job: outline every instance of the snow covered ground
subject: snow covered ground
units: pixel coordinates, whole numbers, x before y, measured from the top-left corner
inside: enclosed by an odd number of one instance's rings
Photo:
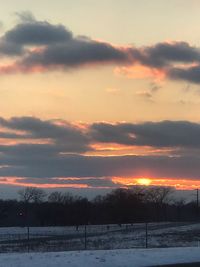
[[[96,267],[131,267],[154,266],[165,264],[179,263],[200,262],[200,248],[191,248],[178,248],[144,249],[113,250],[105,251],[106,250],[98,251],[84,251],[43,253],[39,253],[9,254],[0,254],[0,266],[4,267],[67,267],[65,266],[74,267],[89,267],[87,266]]]
[[[76,227],[34,227],[30,229],[29,244],[27,241],[27,228],[14,227],[8,228],[0,228],[0,252],[23,252],[30,251],[35,252],[81,250],[85,248],[85,231],[84,226],[80,226],[77,232]],[[118,225],[91,225],[87,226],[87,249],[119,249],[144,248],[146,243],[145,228],[145,224],[135,224],[131,225],[122,225],[122,228]],[[200,247],[200,223],[180,223],[178,224],[174,223],[167,222],[163,223],[152,223],[148,224],[148,248],[161,247]]]

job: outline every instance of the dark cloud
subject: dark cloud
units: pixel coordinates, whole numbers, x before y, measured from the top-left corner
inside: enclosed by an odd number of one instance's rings
[[[200,50],[196,48],[189,45],[188,43],[184,42],[173,42],[171,43],[159,43],[154,46],[148,47],[146,47],[139,49],[139,53],[136,55],[134,50],[133,54],[135,58],[138,58],[138,61],[144,65],[153,67],[157,68],[161,68],[166,67],[172,63],[175,62],[181,62],[188,63],[195,62],[200,60]]]
[[[43,22],[32,20],[31,22],[30,20],[19,24],[12,29],[8,31],[1,37],[0,42],[0,53],[6,55],[19,55],[25,53],[24,47],[28,45],[36,45],[34,46],[43,45],[49,45],[53,43],[64,42],[72,38],[72,33],[65,28],[64,26],[60,25],[53,25],[47,22]]]
[[[196,66],[185,68],[171,68],[168,72],[168,77],[175,80],[183,80],[185,81],[194,83],[199,84],[200,82],[200,65],[196,65]]]
[[[175,62],[186,63],[200,62],[200,51],[196,48],[184,42],[164,43],[155,44],[157,45],[150,47],[137,48],[131,47],[129,48],[115,47],[110,44],[96,41],[85,37],[81,38],[77,38],[73,38],[67,42],[49,45],[43,50],[39,52],[32,52],[21,61],[22,66],[35,66],[39,65],[47,67],[53,66],[72,67],[92,63],[116,63],[121,65],[126,64],[134,64],[138,63],[151,68],[164,69],[171,67]]]
[[[178,178],[199,179],[199,172],[200,156],[182,156],[178,157],[158,156],[116,156],[104,157],[73,155],[66,155],[54,158],[48,157],[42,160],[37,158],[27,161],[20,157],[19,154],[18,159],[13,157],[10,161],[10,165],[0,168],[0,176],[21,177],[43,178],[66,177],[108,177],[139,177],[144,176],[159,178]],[[2,163],[4,161],[2,155],[0,158]]]
[[[88,137],[82,132],[80,128],[68,123],[62,123],[58,121],[43,121],[37,118],[31,117],[21,117],[19,118],[13,118],[6,120],[0,117],[0,125],[8,128],[14,130],[20,131],[24,131],[25,133],[20,135],[16,135],[12,138],[37,139],[45,139],[50,141],[48,145],[42,144],[44,145],[20,145],[12,147],[0,146],[0,150],[2,149],[6,149],[12,153],[14,153],[16,148],[19,153],[23,153],[24,149],[27,153],[29,150],[31,155],[36,147],[39,154],[40,152],[40,148],[45,151],[47,150],[48,154],[51,150],[59,152],[80,152],[78,153],[84,152],[90,150]],[[7,138],[11,138],[13,136],[8,136]],[[9,135],[9,133],[5,133],[5,135]]]
[[[103,143],[113,143],[132,146],[147,146],[165,148],[165,147],[180,148],[200,148],[200,124],[187,121],[169,121],[136,123],[117,123],[113,124],[109,123],[95,123],[82,127],[67,122],[62,120],[44,120],[34,117],[15,117],[8,119],[0,118],[0,126],[6,128],[6,131],[0,131],[0,138],[11,139],[27,140],[25,144],[18,143],[14,146],[0,145],[0,151],[5,151],[15,153],[15,149],[22,155],[24,150],[28,153],[29,149],[33,154],[35,148],[38,153],[40,148],[48,151],[68,153],[75,152],[80,153],[92,150],[91,145],[98,142]],[[35,143],[30,143],[32,139]]]
[[[70,41],[66,43],[62,43],[49,46],[45,49],[40,52],[33,52],[26,56],[19,64],[26,67],[31,69],[33,65],[34,66],[42,66],[46,68],[51,68],[51,67],[55,68],[55,66],[66,68],[70,68],[82,65],[94,63],[99,63],[97,64],[106,63],[123,63],[125,64],[128,60],[128,56],[122,50],[118,49],[107,43],[99,42],[88,39],[78,38]]]
[[[48,45],[53,43],[64,42],[69,41],[72,37],[72,33],[65,28],[64,26],[60,25],[53,25],[47,22],[34,21],[30,21],[30,22],[21,23],[19,24],[11,30],[6,32],[3,38],[8,44],[11,43],[20,45],[24,46],[25,45]]]
[[[1,38],[0,43],[0,52],[1,56],[14,56],[21,55],[23,53],[23,49],[21,45],[12,43],[13,42],[7,42],[5,39]]]
[[[163,121],[161,122],[149,122],[136,124],[124,123],[115,124],[101,123],[96,123],[91,126],[91,134],[92,138],[96,141],[108,143],[115,143],[127,145],[147,146],[160,147],[200,147],[200,124],[186,121]]]
[[[73,186],[74,184],[78,185],[82,185],[83,184],[88,186],[89,187],[97,188],[100,187],[106,187],[111,188],[116,187],[119,185],[117,183],[111,182],[113,181],[109,178],[105,177],[100,177],[96,178],[94,177],[90,177],[84,178],[86,177],[76,178],[45,178],[45,182],[43,178],[36,178],[38,179],[33,178],[29,178],[25,177],[25,178],[17,180],[17,182],[22,184],[25,183],[32,184],[36,184],[38,185],[46,183],[47,184],[56,184],[58,187],[64,185]],[[0,181],[3,181],[3,179],[0,178]],[[7,180],[5,179],[4,179],[5,182]]]
[[[21,60],[17,63],[19,64],[31,67],[41,65],[47,67],[52,65],[53,66],[73,67],[78,65],[96,62],[119,62],[127,60],[127,53],[107,43],[93,40],[85,36],[80,36],[74,37],[72,33],[62,25],[53,25],[46,21],[37,21],[29,14],[26,12],[20,15],[22,21],[12,29],[6,32],[0,39],[0,53],[9,56],[21,56]],[[42,48],[34,51],[26,49],[26,46],[39,46]]]

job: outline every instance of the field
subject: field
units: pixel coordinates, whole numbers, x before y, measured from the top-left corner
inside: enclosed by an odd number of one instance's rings
[[[86,251],[60,252],[38,253],[13,253],[1,254],[0,259],[0,266],[5,267],[35,267],[33,266],[42,267],[63,267],[67,266],[74,267],[86,267],[90,266],[101,267],[132,267],[157,266],[161,264],[183,263],[196,262],[200,262],[200,257],[199,248],[162,248],[160,249],[140,249],[118,250],[114,250]],[[193,266],[200,266],[198,264]]]
[[[95,250],[104,249],[120,249],[143,248],[183,247],[200,247],[200,223],[176,223],[166,222],[164,223],[133,224],[115,225],[91,225],[75,227],[18,227],[0,228],[0,252],[23,252],[30,251],[34,252],[57,251],[84,250],[83,249]]]

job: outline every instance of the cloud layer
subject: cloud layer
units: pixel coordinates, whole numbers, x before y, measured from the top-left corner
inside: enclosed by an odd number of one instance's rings
[[[166,42],[160,43],[150,46],[137,47],[131,46],[118,46],[106,42],[95,40],[86,36],[76,36],[62,24],[54,25],[46,21],[38,21],[30,16],[23,16],[23,20],[18,24],[3,34],[0,38],[0,57],[9,59],[12,63],[0,65],[0,73],[3,74],[21,72],[42,72],[56,70],[62,70],[79,68],[83,66],[111,64],[122,68],[124,73],[124,68],[130,73],[129,68],[133,69],[138,67],[138,65],[143,67],[157,75],[161,73],[163,77],[174,80],[180,80],[195,83],[200,83],[199,75],[200,71],[200,49],[191,45],[186,42]],[[141,73],[145,70],[140,68]]]
[[[33,117],[20,117],[8,119],[0,118],[0,134],[1,138],[0,149],[0,177],[22,177],[34,179],[45,179],[74,177],[82,179],[91,179],[91,184],[95,183],[94,179],[102,179],[102,177],[136,177],[172,178],[199,179],[199,172],[200,158],[199,154],[200,144],[200,124],[184,121],[176,121],[149,122],[137,124],[125,123],[118,123],[114,124],[104,123],[96,123],[89,125],[74,125],[65,121],[51,120],[46,121]],[[95,148],[96,143],[104,148],[115,145],[119,146],[121,152],[115,155],[111,151],[111,154],[98,156],[98,148]],[[160,153],[167,148],[171,148],[168,153],[158,154],[153,153],[140,155],[136,153],[138,147],[150,147],[153,149],[159,148]],[[125,155],[124,151],[120,146],[129,148],[129,155]],[[104,184],[101,180],[100,184]]]

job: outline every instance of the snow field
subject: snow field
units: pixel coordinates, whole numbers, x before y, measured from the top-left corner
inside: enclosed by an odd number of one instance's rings
[[[195,262],[200,262],[200,248],[170,248],[148,249],[132,249],[124,250],[80,251],[66,252],[36,253],[0,254],[0,266],[4,267],[67,267],[65,266],[74,267],[135,267],[154,266],[162,264],[184,263]]]

